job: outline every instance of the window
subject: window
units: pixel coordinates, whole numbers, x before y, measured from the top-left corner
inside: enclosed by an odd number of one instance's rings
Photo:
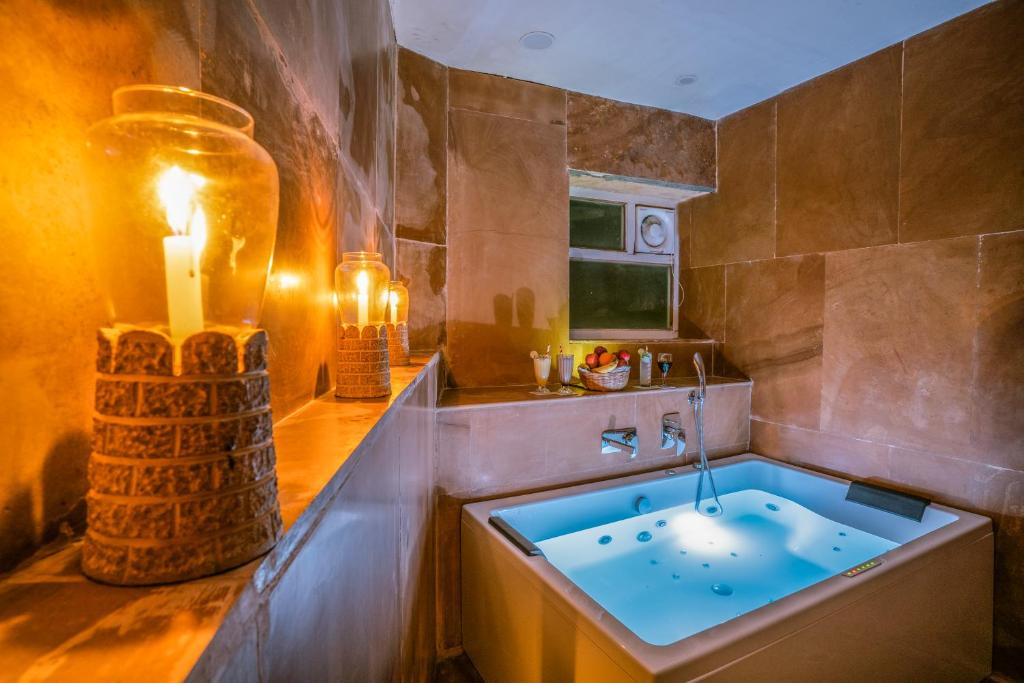
[[[673,338],[677,335],[678,273],[675,209],[661,206],[642,196],[613,193],[589,188],[572,187],[569,198],[570,268],[570,331],[572,339],[648,339]]]

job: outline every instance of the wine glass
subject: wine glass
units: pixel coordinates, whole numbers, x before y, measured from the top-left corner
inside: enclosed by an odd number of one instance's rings
[[[662,382],[662,387],[666,388],[666,379],[672,364],[673,358],[671,353],[663,353],[658,354],[657,359],[658,367],[661,374]]]

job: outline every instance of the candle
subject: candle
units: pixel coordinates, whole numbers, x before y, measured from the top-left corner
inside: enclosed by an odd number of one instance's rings
[[[177,166],[173,166],[161,175],[157,188],[159,197],[165,208],[167,222],[174,234],[163,239],[168,320],[172,339],[179,340],[197,332],[202,331],[204,327],[200,262],[206,239],[206,219],[204,210],[195,204],[194,197],[196,190],[205,184],[205,179],[195,174],[187,173]]]
[[[393,323],[393,324],[399,322],[397,318],[398,298],[398,294],[396,291],[389,289],[388,296],[388,322]]]
[[[366,271],[360,271],[356,277],[356,283],[358,291],[357,298],[357,326],[361,329],[368,324],[368,314],[369,296],[368,291],[369,281],[369,277]]]

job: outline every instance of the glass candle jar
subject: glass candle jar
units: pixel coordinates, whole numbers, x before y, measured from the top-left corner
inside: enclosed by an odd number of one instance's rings
[[[361,329],[368,325],[383,325],[387,320],[388,312],[390,272],[388,268],[383,262],[381,254],[369,252],[346,252],[335,272],[335,289],[338,305],[339,319],[342,325],[355,326]]]
[[[113,95],[113,116],[94,124],[86,136],[99,276],[107,304],[109,323],[165,328],[175,341],[212,326],[255,327],[258,323],[274,244],[278,212],[278,173],[269,154],[252,139],[254,123],[248,112],[225,100],[186,88],[141,84],[117,89]]]
[[[406,286],[400,281],[395,280],[389,283],[387,322],[393,324],[408,323],[409,303],[409,292]]]

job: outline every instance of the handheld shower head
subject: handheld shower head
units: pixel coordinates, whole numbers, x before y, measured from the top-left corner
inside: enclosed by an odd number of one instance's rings
[[[699,385],[698,398],[702,400],[705,398],[706,390],[706,375],[704,362],[700,353],[695,351],[693,358],[693,362],[697,373]]]

